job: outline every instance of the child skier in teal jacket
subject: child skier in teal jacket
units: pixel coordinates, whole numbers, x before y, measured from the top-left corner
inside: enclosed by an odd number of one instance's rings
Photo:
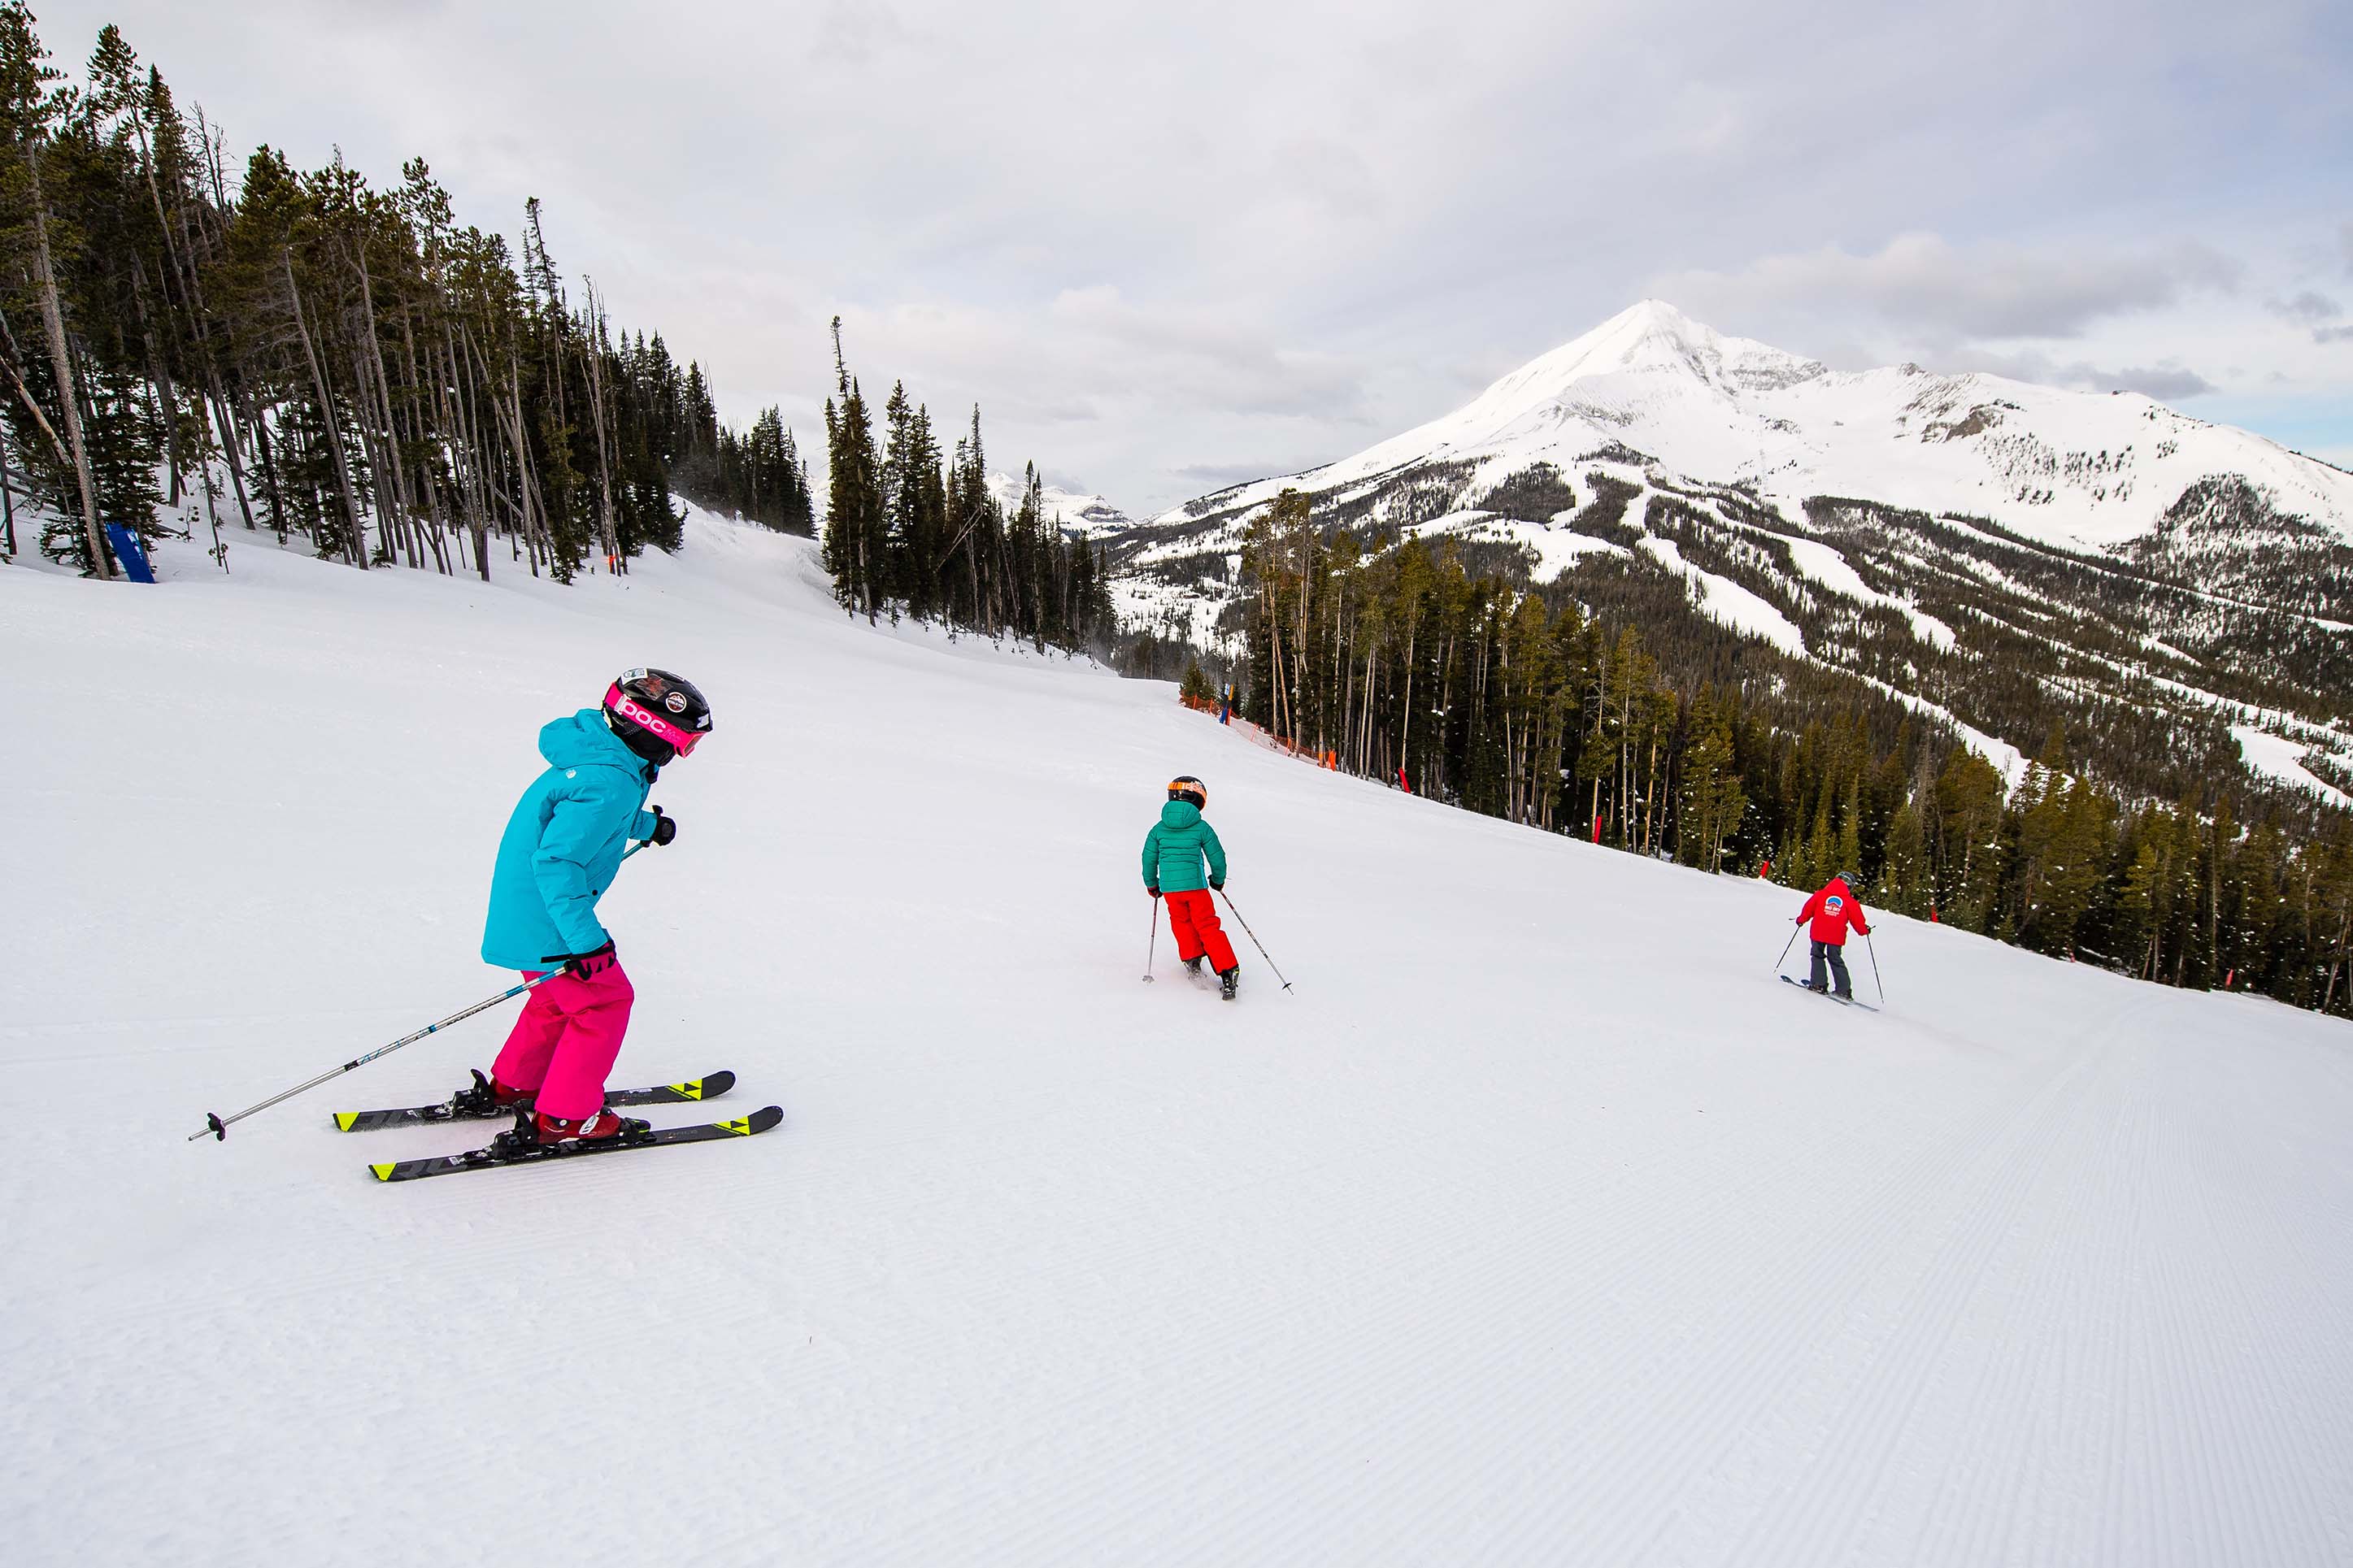
[[[1203,817],[1207,790],[1198,779],[1186,774],[1170,783],[1159,822],[1149,831],[1143,848],[1142,873],[1147,890],[1156,899],[1165,899],[1178,953],[1188,971],[1198,974],[1203,956],[1208,956],[1219,977],[1223,997],[1230,1001],[1238,992],[1239,963],[1218,919],[1210,890],[1223,889],[1228,863],[1219,837]]]

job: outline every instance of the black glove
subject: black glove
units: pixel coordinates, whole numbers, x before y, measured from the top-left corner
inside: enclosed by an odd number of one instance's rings
[[[1213,879],[1209,881],[1209,886],[1212,890],[1222,890],[1225,879],[1221,877]]]
[[[586,981],[605,971],[616,967],[617,961],[615,942],[609,939],[602,946],[586,952],[562,955],[549,955],[542,961],[555,963],[570,977],[578,981]]]
[[[1162,889],[1155,884],[1147,884],[1147,892],[1153,899],[1156,900],[1162,897]]]
[[[678,834],[675,819],[665,816],[658,805],[650,808],[657,820],[648,841],[656,846],[665,846],[672,842]]]

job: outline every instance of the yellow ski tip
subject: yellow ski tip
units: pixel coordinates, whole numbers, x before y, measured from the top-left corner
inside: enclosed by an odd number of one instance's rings
[[[369,1167],[378,1181],[390,1181],[396,1167],[394,1163],[372,1163]]]
[[[357,1119],[358,1112],[334,1112],[333,1117],[340,1131],[350,1131]]]
[[[670,1090],[690,1100],[699,1100],[702,1096],[702,1080],[697,1079],[667,1086]]]

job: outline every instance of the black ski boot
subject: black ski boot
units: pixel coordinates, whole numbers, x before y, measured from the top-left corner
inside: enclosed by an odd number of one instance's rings
[[[511,1089],[488,1077],[480,1069],[472,1069],[473,1085],[457,1093],[448,1103],[448,1115],[453,1119],[488,1118],[510,1111],[528,1109],[534,1096],[529,1091]]]
[[[1219,973],[1221,1000],[1230,1001],[1236,998],[1239,980],[1239,965]]]
[[[1203,959],[1198,955],[1183,961],[1185,970],[1190,977],[1197,978],[1201,977]]]
[[[539,1148],[534,1112],[531,1107],[525,1106],[516,1110],[512,1126],[498,1134],[485,1149],[495,1159],[510,1159],[531,1153]]]

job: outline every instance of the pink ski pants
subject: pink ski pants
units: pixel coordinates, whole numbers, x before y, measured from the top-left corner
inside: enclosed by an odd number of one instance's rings
[[[606,1081],[623,1041],[634,997],[633,987],[617,963],[584,982],[561,973],[534,987],[494,1065],[493,1077],[508,1088],[537,1091],[537,1110],[550,1116],[576,1120],[595,1115],[603,1107]],[[539,972],[523,972],[528,979]]]

